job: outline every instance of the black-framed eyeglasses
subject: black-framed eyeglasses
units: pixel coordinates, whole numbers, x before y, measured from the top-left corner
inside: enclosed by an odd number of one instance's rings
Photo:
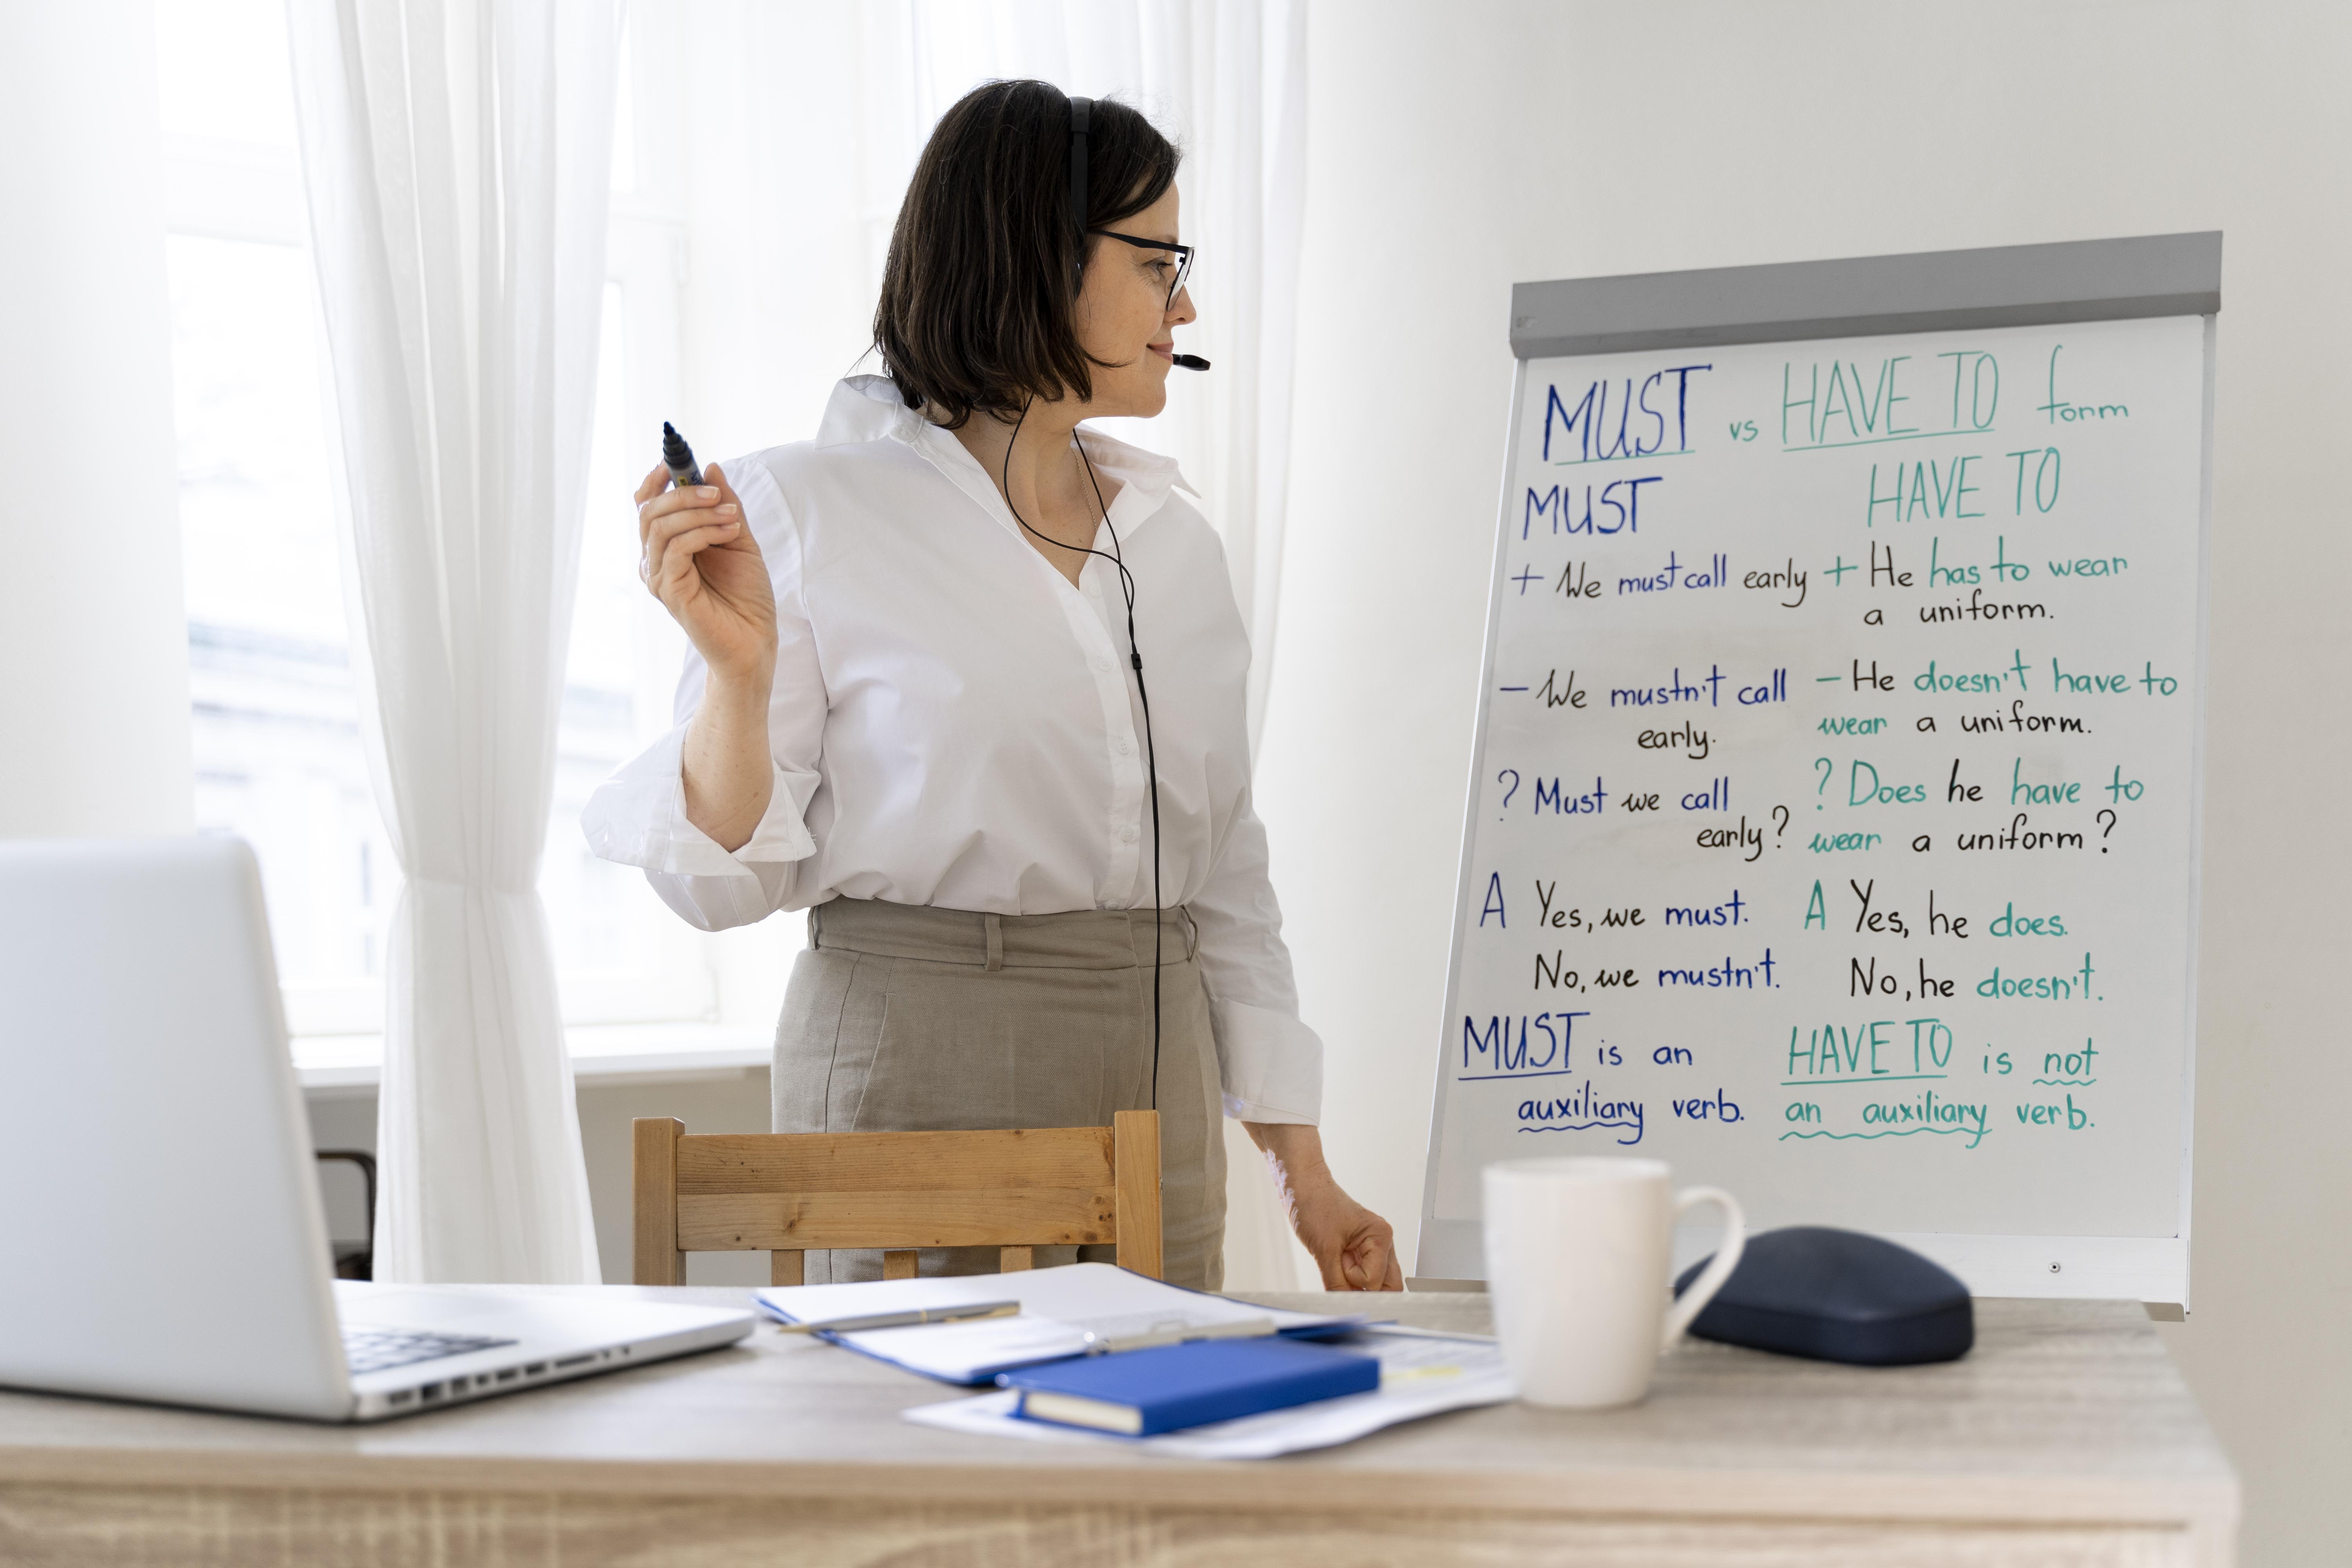
[[[1147,238],[1102,229],[1086,230],[1091,235],[1116,239],[1139,248],[1167,251],[1176,256],[1176,268],[1163,308],[1171,308],[1175,296],[1184,286],[1193,265],[1195,250],[1194,247]]]

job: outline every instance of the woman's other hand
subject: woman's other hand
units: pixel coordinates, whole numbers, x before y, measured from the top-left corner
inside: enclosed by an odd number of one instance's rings
[[[736,496],[718,464],[704,468],[705,484],[670,489],[666,469],[656,465],[636,490],[641,543],[640,577],[682,627],[709,668],[713,682],[765,687],[772,677],[777,647],[776,609],[768,570]]]
[[[1291,1205],[1293,1229],[1317,1262],[1326,1290],[1402,1290],[1403,1283],[1391,1226],[1385,1219],[1353,1200],[1327,1173],[1319,1183],[1306,1182],[1294,1185]]]
[[[1391,1226],[1385,1219],[1355,1201],[1339,1186],[1324,1162],[1318,1129],[1312,1126],[1274,1123],[1244,1123],[1253,1140],[1266,1155],[1295,1233],[1318,1264],[1324,1289],[1331,1290],[1402,1290],[1403,1280]]]

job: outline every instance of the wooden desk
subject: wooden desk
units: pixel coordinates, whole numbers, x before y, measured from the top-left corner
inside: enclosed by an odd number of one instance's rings
[[[1770,1563],[1785,1567],[2230,1564],[2239,1496],[2230,1467],[2138,1307],[2121,1303],[1981,1301],[1974,1353],[1955,1365],[1873,1373],[1693,1343],[1666,1358],[1650,1400],[1623,1413],[1574,1415],[1509,1405],[1444,1415],[1324,1453],[1261,1463],[1167,1462],[1124,1449],[992,1442],[909,1425],[895,1413],[952,1392],[841,1350],[762,1329],[745,1346],[381,1426],[346,1428],[0,1393],[0,1561],[17,1565],[268,1564],[717,1568],[752,1564],[1598,1564],[1616,1568]],[[1377,1303],[1421,1326],[1485,1330],[1484,1296],[1414,1295]],[[1269,1297],[1310,1310],[1364,1307],[1365,1298]],[[645,1294],[733,1303],[745,1292],[686,1289]]]

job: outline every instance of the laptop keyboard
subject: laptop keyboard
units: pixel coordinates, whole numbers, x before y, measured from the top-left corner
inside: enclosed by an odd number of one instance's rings
[[[511,1339],[426,1331],[354,1327],[344,1327],[342,1333],[349,1372],[355,1376],[422,1362],[517,1343]]]

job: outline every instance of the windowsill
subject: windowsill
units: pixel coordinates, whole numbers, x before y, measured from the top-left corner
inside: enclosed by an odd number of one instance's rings
[[[770,1064],[772,1036],[761,1027],[681,1022],[573,1026],[566,1030],[576,1083],[586,1086],[734,1078]],[[299,1085],[307,1094],[320,1098],[359,1097],[375,1093],[382,1078],[382,1037],[377,1035],[297,1036],[290,1044]]]

